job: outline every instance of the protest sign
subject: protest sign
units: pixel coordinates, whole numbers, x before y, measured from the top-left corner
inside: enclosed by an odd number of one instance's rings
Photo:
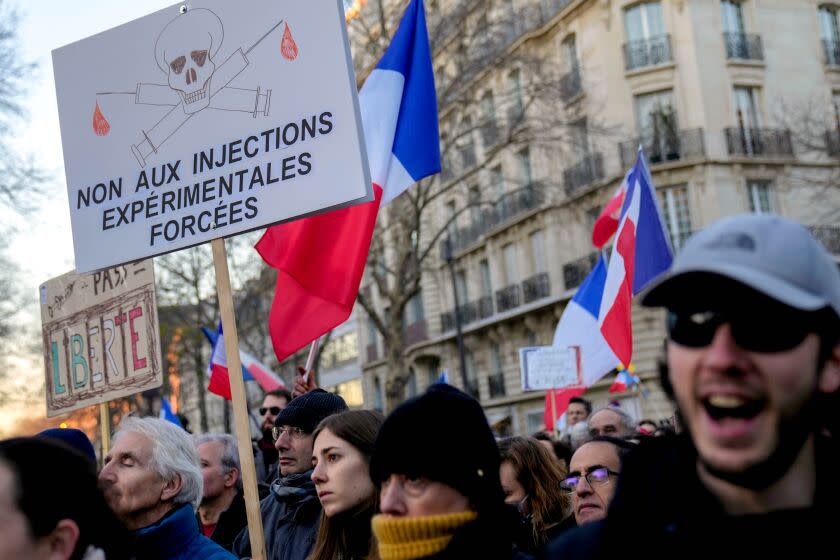
[[[53,60],[77,271],[88,271],[172,251],[299,217],[373,199],[343,11],[338,0],[312,0],[301,2],[205,0],[176,5],[53,51]]]
[[[40,296],[46,387],[47,416],[51,417],[116,398],[132,394],[162,385],[162,374],[153,264],[150,259],[82,275],[70,272],[40,285]]]
[[[546,347],[528,347],[520,348],[520,368],[523,391],[546,390],[574,386],[583,384],[580,363],[580,347],[561,348],[548,346]]]

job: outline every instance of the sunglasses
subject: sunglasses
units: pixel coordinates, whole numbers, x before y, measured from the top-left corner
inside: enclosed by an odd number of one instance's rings
[[[747,351],[763,353],[775,353],[790,350],[800,345],[809,334],[818,330],[816,318],[811,314],[787,307],[775,306],[768,306],[761,308],[751,307],[736,313],[728,313],[707,310],[697,311],[669,311],[667,319],[668,336],[674,342],[686,347],[701,348],[711,344],[720,326],[727,323],[730,327],[732,338],[739,347]]]
[[[282,409],[280,407],[276,406],[271,406],[273,407],[260,407],[258,410],[260,415],[263,416],[268,412],[275,416],[279,414]]]

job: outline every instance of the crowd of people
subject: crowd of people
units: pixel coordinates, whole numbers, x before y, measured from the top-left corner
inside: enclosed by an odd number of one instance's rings
[[[267,556],[270,560],[611,558],[632,553],[648,557],[775,557],[833,549],[834,507],[839,498],[836,402],[840,393],[840,274],[836,263],[805,228],[773,215],[729,217],[690,238],[670,270],[642,295],[641,304],[666,310],[668,341],[660,381],[675,405],[677,423],[636,420],[618,406],[593,407],[584,397],[573,398],[566,412],[566,430],[496,439],[477,400],[447,384],[438,384],[397,406],[387,417],[371,410],[349,410],[343,398],[315,387],[311,377],[296,384],[294,394],[281,390],[266,394],[259,410],[262,431],[253,446]],[[163,419],[127,417],[120,422],[98,473],[92,444],[79,430],[63,429],[0,442],[0,559],[118,560],[251,558],[251,548],[237,442],[227,434],[192,435]]]

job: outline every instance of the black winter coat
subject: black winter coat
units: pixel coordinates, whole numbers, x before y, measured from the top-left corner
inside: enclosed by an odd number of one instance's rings
[[[761,515],[728,515],[717,500],[701,483],[696,470],[696,454],[687,435],[668,438],[648,438],[625,459],[615,496],[606,519],[568,532],[548,546],[546,558],[562,560],[587,559],[614,559],[629,556],[662,559],[702,558],[706,560],[780,558],[799,560],[806,558],[803,553],[825,551],[817,557],[833,557],[837,555],[836,536],[838,524],[837,506],[840,501],[838,442],[822,437],[817,439],[817,489],[813,507],[778,511]]]

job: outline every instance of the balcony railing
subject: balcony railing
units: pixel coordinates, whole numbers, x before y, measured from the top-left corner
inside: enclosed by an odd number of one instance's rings
[[[825,133],[826,150],[828,155],[836,157],[836,156],[840,156],[840,130],[834,129],[832,130],[827,130]]]
[[[550,296],[550,284],[548,272],[542,272],[531,277],[523,281],[522,284],[523,302],[528,303],[546,297]]]
[[[371,343],[366,346],[366,354],[367,362],[371,362],[378,359],[378,345],[375,343]]]
[[[418,320],[411,324],[406,326],[403,336],[403,343],[405,347],[422,341],[428,339],[426,324],[426,320]]]
[[[753,60],[759,61],[763,60],[763,50],[761,36],[757,34],[751,34],[739,32],[726,32],[723,34],[725,43],[727,58],[730,59]]]
[[[503,372],[498,372],[488,376],[488,385],[490,398],[496,398],[505,396],[506,393],[505,380]]]
[[[542,205],[545,197],[542,183],[534,183],[524,188],[506,194],[492,205],[486,204],[481,207],[479,212],[476,212],[473,221],[468,226],[454,230],[452,236],[452,251],[458,251],[472,244],[488,231],[512,220]]]
[[[822,243],[829,252],[835,255],[840,255],[840,227],[826,226],[809,226],[808,229],[815,238]]]
[[[599,153],[590,153],[574,165],[564,170],[563,174],[564,186],[567,195],[571,196],[577,191],[604,177],[603,155]]]
[[[704,132],[702,128],[674,131],[666,130],[662,133],[656,132],[619,143],[619,152],[622,165],[622,169],[627,169],[634,164],[639,144],[644,146],[645,152],[651,164],[701,157],[705,156]]]
[[[580,72],[578,67],[574,66],[571,71],[561,76],[559,83],[559,94],[562,101],[567,102],[579,95],[582,91],[582,86]]]
[[[648,38],[631,41],[624,44],[625,66],[628,71],[640,68],[662,64],[672,61],[672,59],[669,35],[665,34]]]
[[[484,296],[476,300],[472,301],[462,305],[459,307],[461,324],[466,325],[475,321],[489,317],[493,315],[493,302],[491,296]],[[441,314],[442,332],[446,332],[455,328],[455,316],[453,310]],[[424,339],[426,338],[424,329]]]
[[[840,66],[840,42],[828,39],[824,39],[822,40],[824,55],[824,61],[826,66]]]
[[[597,262],[598,256],[598,252],[596,251],[574,261],[568,263],[563,266],[564,285],[567,290],[575,288],[579,286],[590,272]]]
[[[751,157],[790,157],[794,155],[790,130],[784,129],[752,128],[733,128],[725,128],[725,133],[728,151],[729,155],[735,155]]]
[[[521,303],[521,289],[518,283],[496,291],[496,306],[499,313],[518,307]]]

